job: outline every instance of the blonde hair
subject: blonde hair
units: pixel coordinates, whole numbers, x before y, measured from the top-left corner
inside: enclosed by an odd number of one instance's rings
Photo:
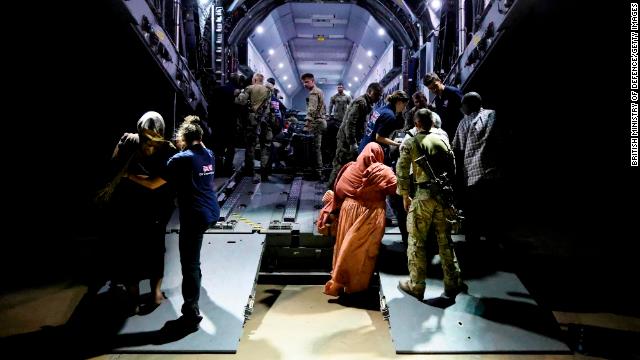
[[[183,146],[184,145],[190,145],[194,141],[202,141],[203,132],[202,128],[195,122],[186,121],[181,124],[178,130],[177,135],[180,140],[184,142]]]
[[[260,83],[261,85],[264,81],[264,75],[260,73],[255,73],[252,78],[252,80],[255,84],[256,81]]]
[[[189,115],[184,118],[184,122],[189,123],[198,124],[196,125],[201,125],[201,121],[199,117],[196,115]]]

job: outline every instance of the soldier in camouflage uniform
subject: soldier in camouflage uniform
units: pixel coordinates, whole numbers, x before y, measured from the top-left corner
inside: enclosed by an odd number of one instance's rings
[[[422,301],[426,284],[426,270],[427,264],[426,241],[429,228],[433,225],[435,229],[441,263],[444,275],[444,292],[442,298],[453,299],[458,293],[466,290],[466,286],[462,281],[451,239],[447,218],[453,216],[453,209],[444,204],[440,195],[432,184],[432,177],[414,162],[426,152],[435,175],[445,173],[452,174],[455,170],[454,156],[449,144],[436,134],[431,132],[433,121],[431,113],[427,108],[417,111],[414,118],[417,134],[403,143],[396,169],[398,181],[397,193],[403,196],[404,207],[408,211],[407,224],[409,236],[407,253],[410,279],[399,283],[399,288]],[[416,188],[414,198],[410,198],[409,190],[410,176],[414,177]],[[409,174],[412,166],[414,174]]]
[[[314,136],[313,145],[315,150],[316,160],[316,172],[318,177],[322,179],[322,153],[321,149],[322,139],[322,133],[327,129],[326,114],[326,108],[324,100],[324,93],[315,84],[314,74],[306,73],[301,76],[304,86],[309,92],[306,117],[306,123],[305,128]]]
[[[337,88],[337,93],[331,97],[330,101],[329,110],[329,114],[331,115],[333,110],[335,109],[334,117],[336,121],[341,122],[343,121],[344,115],[349,104],[352,100],[350,96],[344,93],[344,87],[342,83],[338,83]]]
[[[413,119],[417,111],[423,108],[427,108],[428,104],[428,100],[425,95],[420,91],[416,91],[412,96],[412,100],[414,105],[411,109],[407,110],[402,114],[405,120],[405,124],[402,130],[407,131],[414,127],[414,123]]]
[[[254,168],[253,163],[255,155],[255,145],[259,140],[261,152],[261,176],[262,180],[268,180],[268,168],[270,156],[271,144],[273,137],[272,129],[273,119],[273,115],[270,111],[271,91],[263,84],[264,76],[259,73],[255,73],[252,79],[252,85],[248,86],[236,99],[236,103],[249,107],[246,122],[243,126],[246,138],[246,145],[244,167],[244,174],[247,176],[254,176]]]
[[[350,103],[347,109],[341,125],[338,131],[336,151],[332,164],[333,168],[327,184],[328,189],[332,189],[336,177],[341,167],[351,161],[355,161],[357,157],[357,151],[358,145],[364,133],[364,128],[367,116],[371,113],[374,104],[380,100],[383,89],[379,83],[370,83],[367,89],[367,92]]]

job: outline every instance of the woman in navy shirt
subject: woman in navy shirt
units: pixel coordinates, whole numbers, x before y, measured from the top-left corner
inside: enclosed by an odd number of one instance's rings
[[[365,133],[359,145],[358,153],[360,153],[368,143],[374,141],[380,144],[387,154],[389,145],[399,146],[401,145],[389,137],[394,130],[403,128],[404,122],[402,114],[409,100],[408,94],[401,90],[397,90],[387,97],[387,105],[376,109],[370,114],[365,127]]]
[[[219,209],[214,181],[214,157],[212,151],[203,146],[202,141],[203,130],[200,126],[186,120],[178,129],[178,137],[184,146],[184,150],[170,158],[167,164],[170,181],[174,183],[177,192],[180,222],[179,246],[181,269],[183,277],[182,292],[184,302],[181,309],[182,315],[178,320],[179,324],[195,330],[202,319],[198,304],[201,284],[200,255],[204,232],[219,219]]]

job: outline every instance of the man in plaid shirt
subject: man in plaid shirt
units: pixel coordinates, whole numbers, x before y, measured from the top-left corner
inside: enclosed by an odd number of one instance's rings
[[[465,211],[466,227],[466,240],[469,245],[478,245],[477,241],[483,236],[494,245],[498,245],[497,233],[499,226],[499,215],[498,182],[501,177],[499,163],[499,159],[503,138],[499,132],[500,128],[496,124],[495,111],[482,108],[482,100],[479,94],[474,92],[468,92],[462,99],[462,111],[465,115],[459,124],[452,144],[457,159],[462,162],[462,171],[464,179],[464,199],[463,206]]]

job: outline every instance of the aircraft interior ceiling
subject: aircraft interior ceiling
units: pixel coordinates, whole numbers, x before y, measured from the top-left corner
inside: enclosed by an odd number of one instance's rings
[[[258,27],[259,31],[254,31],[249,38],[259,51],[280,82],[293,85],[286,92],[291,95],[302,89],[299,77],[302,73],[313,72],[318,83],[334,85],[343,81],[348,91],[357,89],[392,40],[388,34],[368,12],[359,6],[351,4],[336,4],[330,7],[319,4],[297,3],[287,3],[275,9]],[[285,75],[288,80],[282,80]],[[281,69],[280,64],[285,64]]]

